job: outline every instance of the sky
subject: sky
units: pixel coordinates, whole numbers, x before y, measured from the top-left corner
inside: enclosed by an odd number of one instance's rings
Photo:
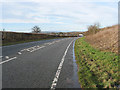
[[[2,0],[0,4],[0,12],[2,13],[0,16],[0,28],[2,31],[3,27],[6,31],[23,32],[31,32],[31,28],[35,26],[36,25],[40,27],[42,31],[55,31],[60,32],[79,31],[87,31],[88,26],[93,24],[96,23],[100,23],[100,26],[103,27],[115,25],[118,23],[118,0],[99,0],[101,1],[95,0],[52,0],[9,0]]]

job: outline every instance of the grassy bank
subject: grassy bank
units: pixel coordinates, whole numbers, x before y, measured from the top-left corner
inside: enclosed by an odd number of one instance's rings
[[[85,40],[85,38],[80,38],[76,40],[75,45],[75,54],[78,66],[78,70],[79,80],[82,88],[108,88],[117,87],[119,85],[118,72],[118,55],[114,53],[109,52],[105,52],[98,50],[94,48],[88,43]]]

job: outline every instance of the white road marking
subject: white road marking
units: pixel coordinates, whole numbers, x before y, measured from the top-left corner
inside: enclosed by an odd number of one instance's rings
[[[44,45],[50,44],[48,43],[44,43]]]
[[[38,48],[38,50],[45,47],[46,46],[42,46]]]
[[[1,59],[3,56],[0,56]]]
[[[27,51],[30,51],[28,48]]]
[[[41,46],[41,47],[34,49],[31,51],[29,52],[33,52],[40,49],[45,47],[46,46]]]
[[[44,45],[51,45],[57,42],[60,42],[62,40],[55,40],[57,41],[47,42],[49,43],[44,43],[43,46],[40,47],[39,45],[30,47],[25,49],[22,49],[21,52],[25,51],[29,51],[32,52],[38,50],[42,47],[43,49]],[[34,50],[29,50],[32,49]]]
[[[73,41],[68,45],[68,46],[65,51],[60,63],[56,73],[53,81],[51,86],[51,90],[54,90],[56,87],[60,73],[65,59],[65,57],[69,48]]]
[[[5,56],[6,59],[9,59],[9,56]]]
[[[41,47],[39,45],[36,47]]]
[[[12,58],[11,58],[7,60],[0,62],[0,65],[4,63],[8,62],[17,58],[18,57],[14,57]]]
[[[22,49],[21,52],[25,51],[27,49]]]
[[[18,52],[19,55],[23,53],[19,52]]]
[[[27,51],[25,50],[29,51],[29,49],[33,49],[37,46],[32,46],[34,47],[30,47],[22,50],[20,51]]]
[[[49,45],[53,44],[53,42],[51,43],[49,43]]]

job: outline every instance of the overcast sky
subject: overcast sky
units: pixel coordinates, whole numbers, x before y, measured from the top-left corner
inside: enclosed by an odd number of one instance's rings
[[[95,0],[52,0],[17,0],[3,0],[1,4],[2,6],[0,10],[2,11],[2,15],[0,19],[0,23],[3,25],[1,29],[4,28],[9,31],[28,32],[30,32],[32,27],[35,25],[41,27],[42,31],[82,31],[86,31],[88,26],[95,23],[95,22],[99,22],[101,25],[101,27],[109,26],[117,24],[118,18],[118,0],[99,0],[101,1]]]

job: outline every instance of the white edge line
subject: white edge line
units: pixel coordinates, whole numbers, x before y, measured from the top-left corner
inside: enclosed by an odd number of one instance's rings
[[[12,58],[11,58],[7,60],[0,62],[0,65],[4,63],[8,62],[17,58],[18,57],[14,57]]]
[[[70,46],[74,40],[73,39],[66,49],[60,63],[54,78],[50,89],[53,90],[55,89],[57,84],[60,73],[65,59],[65,57]]]

